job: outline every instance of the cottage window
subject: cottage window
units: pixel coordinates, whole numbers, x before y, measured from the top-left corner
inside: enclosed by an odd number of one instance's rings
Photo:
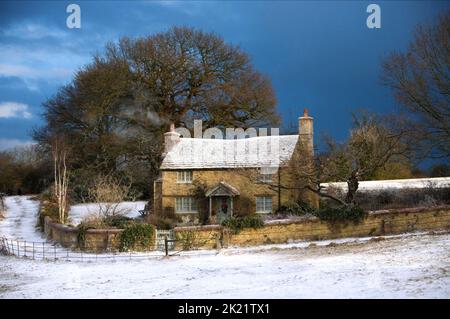
[[[193,173],[192,171],[178,171],[177,174],[177,182],[180,183],[192,183],[192,179]]]
[[[197,211],[197,205],[196,200],[192,197],[177,197],[176,200],[176,213],[196,213]]]
[[[262,183],[268,183],[272,182],[272,174],[265,173],[261,172],[258,177],[258,181]]]
[[[256,197],[256,212],[259,213],[271,213],[272,211],[272,197],[270,196],[260,196]]]
[[[258,182],[263,183],[268,183],[272,182],[272,178],[274,173],[276,173],[277,169],[278,168],[270,167],[261,167],[258,172]]]

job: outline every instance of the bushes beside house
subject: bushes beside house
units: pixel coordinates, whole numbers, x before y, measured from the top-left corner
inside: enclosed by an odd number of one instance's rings
[[[222,226],[226,227],[232,230],[232,232],[236,234],[240,232],[242,230],[247,228],[251,228],[256,229],[264,227],[264,222],[261,216],[259,215],[246,215],[248,216],[243,216],[231,217],[227,219],[226,219],[222,222]]]
[[[305,203],[301,202],[292,202],[282,206],[276,211],[275,215],[282,218],[297,216],[315,216],[321,220],[332,224],[352,222],[356,224],[360,222],[366,218],[368,213],[362,207],[352,205],[335,207],[326,205],[316,209],[311,207]]]
[[[179,222],[181,222],[180,216],[176,214],[174,208],[172,207],[165,207],[163,210],[162,214],[152,214],[148,216],[148,222],[153,225],[158,229],[161,229],[166,230],[171,229]]]
[[[120,241],[119,250],[123,252],[123,251],[136,250],[144,250],[150,246],[154,242],[155,232],[155,228],[152,224],[136,223],[130,223],[126,225],[123,231],[120,235]]]
[[[321,220],[333,224],[344,223],[351,222],[357,224],[363,221],[369,214],[359,206],[344,206],[339,208],[327,207],[323,207],[314,211],[314,215]]]
[[[313,214],[315,210],[315,209],[311,207],[307,204],[303,202],[289,202],[277,209],[275,213],[276,215],[280,215],[284,217],[289,216],[303,216],[309,214]]]
[[[154,241],[155,231],[155,226],[146,223],[138,222],[135,220],[122,216],[118,217],[100,220],[98,219],[85,220],[77,226],[77,242],[80,249],[84,250],[86,246],[86,235],[88,230],[95,229],[105,230],[118,229],[123,231],[119,233],[118,247],[119,251],[140,250],[144,250],[149,249]]]

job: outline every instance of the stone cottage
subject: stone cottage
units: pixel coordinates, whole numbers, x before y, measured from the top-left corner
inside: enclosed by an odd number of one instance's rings
[[[291,201],[298,199],[298,191],[277,187],[285,182],[289,177],[286,169],[300,142],[307,147],[302,148],[308,157],[313,155],[313,119],[305,108],[303,116],[298,119],[299,126],[298,134],[294,135],[259,136],[255,137],[227,139],[197,138],[184,138],[175,131],[174,125],[171,125],[170,131],[164,134],[165,147],[159,177],[154,186],[154,208],[156,213],[166,211],[174,212],[182,217],[183,222],[198,222],[199,213],[207,214],[212,222],[220,222],[227,217],[237,215],[245,215],[251,213],[268,214],[276,211],[279,206]],[[316,197],[309,194],[305,198],[311,205],[317,206],[318,202]]]

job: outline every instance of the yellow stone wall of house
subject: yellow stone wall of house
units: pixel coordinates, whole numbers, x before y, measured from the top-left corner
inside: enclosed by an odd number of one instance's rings
[[[192,196],[196,182],[206,184],[208,189],[215,187],[219,182],[223,181],[236,188],[241,193],[233,200],[233,212],[254,213],[256,210],[256,196],[272,196],[273,211],[278,208],[278,191],[271,188],[269,185],[256,182],[256,175],[255,170],[233,169],[207,169],[205,170],[193,170],[193,183],[177,183],[177,171],[162,171],[162,210],[166,207],[175,207],[175,198],[179,196]],[[294,200],[296,195],[294,191],[281,189],[281,204]],[[287,176],[285,171],[281,170],[280,173],[282,184],[287,183]],[[277,183],[278,178],[277,174],[273,174],[273,183]],[[213,211],[216,206],[213,200]]]

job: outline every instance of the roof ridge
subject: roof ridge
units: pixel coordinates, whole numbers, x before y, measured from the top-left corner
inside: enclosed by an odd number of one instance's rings
[[[230,139],[224,138],[206,138],[200,137],[202,138],[194,137],[182,137],[181,136],[180,141],[184,139],[185,140],[202,140],[213,141],[217,140],[222,141],[230,141],[245,140],[257,138],[267,138],[286,137],[298,137],[298,134],[292,134],[290,135],[278,135],[258,136],[251,137],[237,138]]]

